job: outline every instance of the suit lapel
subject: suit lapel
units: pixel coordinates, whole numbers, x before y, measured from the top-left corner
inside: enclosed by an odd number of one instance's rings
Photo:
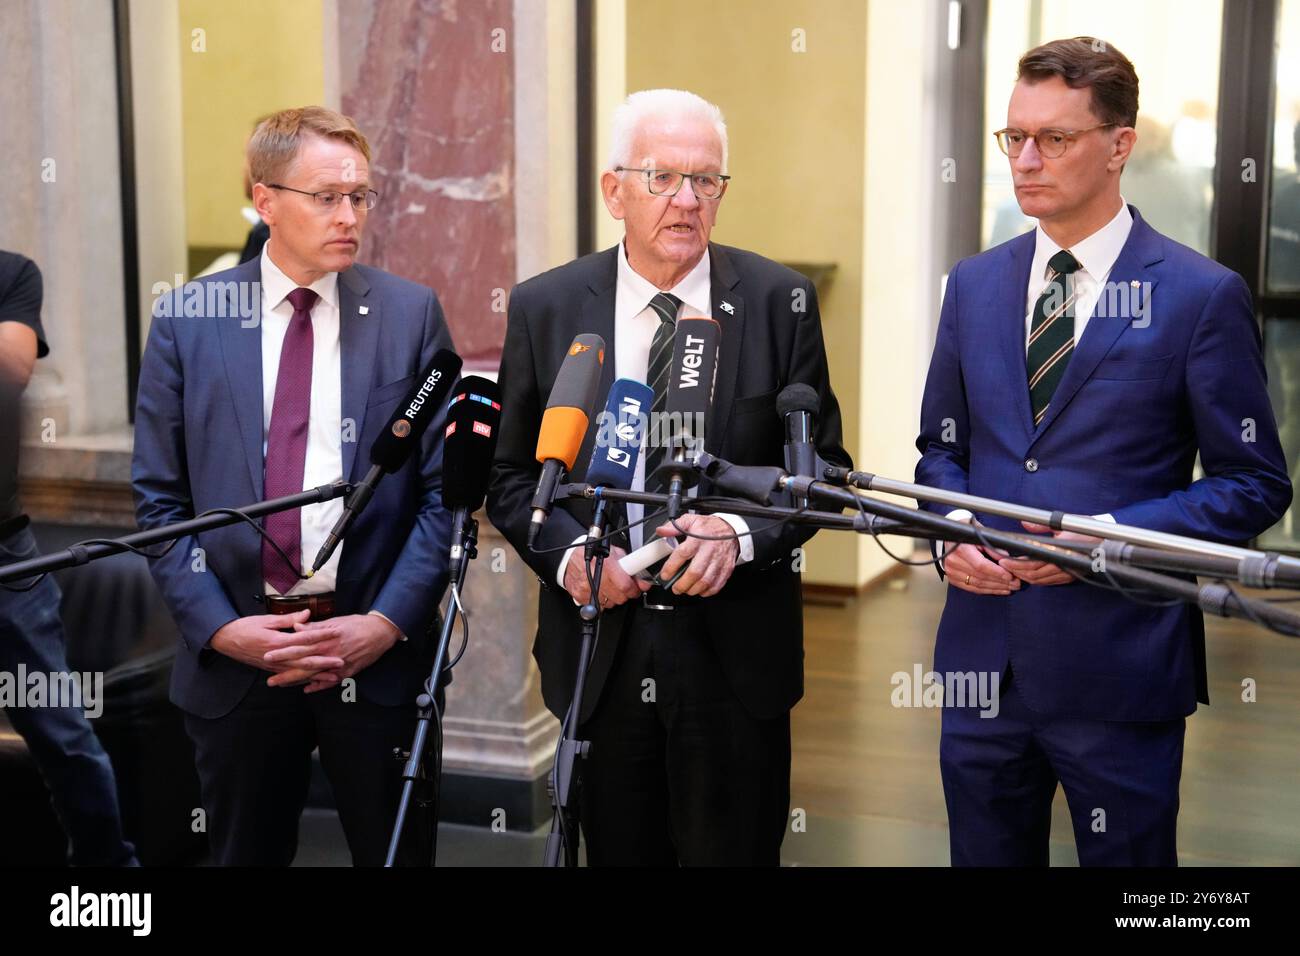
[[[241,443],[253,490],[253,500],[261,500],[264,492],[263,455],[264,411],[263,403],[260,257],[240,266],[235,270],[234,281],[227,286],[228,317],[215,318],[234,411],[241,438]],[[252,316],[241,316],[240,290],[252,288],[251,300]]]
[[[1015,409],[1015,415],[1021,424],[1027,440],[1034,431],[1028,384],[1025,335],[1026,297],[1035,244],[1035,234],[1031,232],[1008,243],[1007,248],[1010,261],[1005,270],[1006,280],[999,284],[998,293],[990,304],[989,323],[995,331],[998,350],[1002,355]]]
[[[342,442],[343,477],[350,481],[356,466],[357,448],[364,430],[367,403],[374,376],[379,339],[381,316],[380,302],[369,300],[370,286],[355,268],[340,273],[338,285],[340,316],[341,408],[343,422],[353,422],[352,440]],[[367,306],[367,314],[360,314],[361,305]]]
[[[710,243],[711,300],[712,316],[721,326],[721,338],[713,399],[706,422],[705,446],[715,454],[721,454],[736,393],[746,314],[745,303],[737,290],[739,278],[724,249]]]
[[[594,446],[599,416],[616,375],[615,304],[617,281],[617,246],[609,253],[600,258],[598,269],[587,285],[590,294],[583,304],[578,327],[559,347],[567,349],[574,335],[584,333],[596,333],[605,341],[605,354],[602,365],[596,405],[589,419],[589,426],[578,458],[575,462],[574,472],[584,474]]]
[[[1044,419],[1035,433],[1035,440],[1055,421],[1122,335],[1136,320],[1138,296],[1142,296],[1141,311],[1149,319],[1149,298],[1157,281],[1153,266],[1164,258],[1158,234],[1145,223],[1134,208],[1130,206],[1133,222],[1128,239],[1100,291],[1097,303],[1053,396]],[[1116,295],[1107,295],[1107,288],[1116,289]]]

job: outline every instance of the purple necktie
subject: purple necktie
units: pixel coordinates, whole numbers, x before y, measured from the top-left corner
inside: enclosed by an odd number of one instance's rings
[[[282,344],[265,456],[264,500],[302,492],[308,433],[314,339],[310,311],[319,296],[309,288],[297,288],[287,295],[294,310]],[[301,557],[301,521],[300,508],[266,516],[264,527],[269,536],[295,563],[288,566],[266,540],[262,541],[262,566],[264,579],[284,595],[298,582]]]

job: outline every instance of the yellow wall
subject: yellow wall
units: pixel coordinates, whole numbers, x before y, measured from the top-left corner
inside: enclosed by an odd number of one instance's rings
[[[249,228],[239,209],[248,204],[243,195],[243,149],[257,117],[279,109],[322,102],[324,96],[322,0],[179,0],[185,193],[188,246],[241,248]],[[197,52],[194,30],[203,30],[204,52]]]
[[[779,261],[834,263],[837,269],[822,299],[821,312],[833,385],[844,412],[846,446],[858,456],[862,279],[866,5],[859,0],[714,0],[704,7],[695,0],[626,0],[626,91],[668,86],[688,89],[719,105],[728,124],[732,181],[714,233],[716,241],[749,249]],[[822,533],[807,553],[806,580],[855,587],[859,582],[859,543],[853,535]],[[802,30],[805,52],[797,52],[795,30]],[[603,128],[611,122],[607,111],[597,118]],[[608,159],[603,151],[597,156],[602,168]]]

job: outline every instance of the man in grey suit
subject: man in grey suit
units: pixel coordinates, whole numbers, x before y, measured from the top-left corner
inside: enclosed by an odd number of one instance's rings
[[[447,581],[449,518],[441,503],[441,430],[435,422],[412,459],[385,479],[332,558],[310,579],[301,574],[342,512],[341,499],[267,517],[262,537],[245,523],[183,539],[151,565],[182,634],[170,692],[194,741],[213,856],[222,864],[286,865],[292,860],[315,747],[331,782],[354,864],[382,863],[402,783],[393,752],[411,741],[416,693],[429,664],[427,629]],[[248,145],[254,203],[272,233],[260,257],[159,299],[141,368],[133,475],[139,524],[144,529],[179,521],[216,507],[234,507],[363,474],[368,450],[421,370],[451,340],[433,290],[354,263],[369,208],[378,198],[369,181],[369,145],[350,119],[317,106],[279,112],[261,123]],[[406,847],[412,860],[428,857],[423,845]]]

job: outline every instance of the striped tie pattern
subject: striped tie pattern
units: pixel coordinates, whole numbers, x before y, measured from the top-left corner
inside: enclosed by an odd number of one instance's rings
[[[682,300],[668,293],[658,292],[649,304],[661,321],[651,342],[646,383],[653,389],[654,397],[651,413],[651,423],[662,422],[661,414],[665,409],[670,367],[672,360],[676,318]],[[647,450],[645,469],[645,488],[650,491],[656,490],[662,485],[650,479],[663,460],[667,451],[662,439]],[[653,427],[652,434],[660,434],[662,429]]]
[[[1055,391],[1061,380],[1075,346],[1074,325],[1074,305],[1076,297],[1072,276],[1081,266],[1068,251],[1061,250],[1049,259],[1049,281],[1035,304],[1028,343],[1027,368],[1035,428],[1043,421]]]

